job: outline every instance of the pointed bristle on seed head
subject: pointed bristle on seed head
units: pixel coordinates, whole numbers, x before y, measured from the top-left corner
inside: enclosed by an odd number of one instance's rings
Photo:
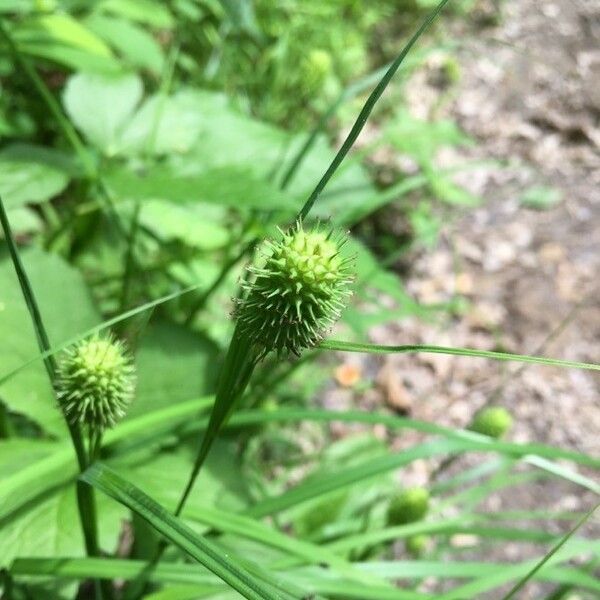
[[[110,337],[102,338],[97,335],[77,343],[67,350],[58,365],[57,394],[59,404],[69,423],[87,426],[91,430],[100,432],[112,426],[123,417],[133,397],[135,382],[134,367],[123,343]]]
[[[344,235],[317,228],[306,230],[298,223],[277,240],[265,243],[262,264],[249,266],[250,280],[245,286],[246,296],[238,302],[235,314],[241,332],[260,348],[263,354],[274,351],[280,354],[300,354],[302,350],[312,347],[320,342],[329,328],[338,320],[350,294],[350,285],[352,281],[350,259],[342,255],[341,249],[346,240]]]

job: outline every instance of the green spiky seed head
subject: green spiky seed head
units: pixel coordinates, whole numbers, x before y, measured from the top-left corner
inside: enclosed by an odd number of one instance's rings
[[[133,397],[135,382],[134,365],[123,343],[110,337],[106,338],[95,336],[77,343],[68,349],[58,366],[58,402],[69,423],[82,425],[99,432],[111,427],[124,416],[127,408]]]
[[[392,525],[400,525],[414,522],[420,520],[426,515],[429,505],[429,493],[425,488],[415,487],[404,490],[393,498],[390,503],[388,510],[388,522]]]
[[[430,539],[427,535],[420,534],[416,535],[410,536],[406,539],[405,544],[406,551],[411,555],[416,558],[421,557],[426,551],[429,545]]]
[[[255,344],[263,356],[272,351],[281,355],[291,354],[299,355],[303,350],[317,345],[339,317],[350,295],[351,273],[351,259],[342,255],[341,250],[346,241],[344,235],[317,227],[307,231],[298,223],[276,240],[265,242],[260,262],[249,267],[249,279],[244,285],[245,297],[239,300],[234,314],[238,322],[239,331]]]
[[[511,428],[513,421],[511,414],[504,407],[489,407],[483,409],[476,414],[470,426],[472,431],[498,439],[504,436],[507,431]]]

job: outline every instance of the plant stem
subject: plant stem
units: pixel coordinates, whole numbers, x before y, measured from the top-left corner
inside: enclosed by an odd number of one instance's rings
[[[4,232],[7,245],[34,328],[40,350],[44,353],[49,351],[51,346],[33,290],[17,249],[4,206],[2,199],[0,197],[0,223]],[[100,556],[97,538],[97,526],[95,501],[93,489],[79,480],[76,485],[79,514],[82,527],[87,554],[91,556]],[[80,472],[84,472],[88,466],[84,442],[79,427],[66,421],[77,459]],[[57,367],[54,355],[46,355],[44,359],[44,364],[54,391],[56,389]],[[97,597],[102,598],[102,593],[97,586]]]
[[[58,103],[37,72],[26,58],[22,55],[0,18],[0,35],[5,41],[16,62],[22,67],[24,73],[30,80],[46,104],[48,108],[59,125],[68,141],[72,146],[79,157],[87,175],[93,179],[96,175],[96,167],[89,153],[85,147],[71,123],[64,116]]]
[[[131,282],[135,267],[134,247],[139,229],[139,217],[141,206],[141,202],[136,202],[132,218],[130,230],[127,239],[127,248],[125,258],[125,270],[123,276],[120,304],[120,313],[126,310],[129,300],[129,295],[131,286]]]
[[[6,407],[4,403],[0,400],[0,439],[4,439],[12,437],[14,433],[12,424],[10,420],[10,416]]]
[[[219,274],[211,285],[197,300],[193,306],[185,320],[184,324],[188,326],[192,324],[198,314],[204,307],[210,297],[221,284],[230,272],[247,254],[251,252],[257,242],[253,240],[242,247],[242,248],[237,254],[232,257],[223,265]]]
[[[200,471],[220,430],[232,412],[239,398],[243,395],[258,361],[258,357],[247,340],[235,329],[220,376],[213,408],[205,434],[203,438],[191,473],[188,482],[180,499],[174,514],[179,517],[183,509]]]

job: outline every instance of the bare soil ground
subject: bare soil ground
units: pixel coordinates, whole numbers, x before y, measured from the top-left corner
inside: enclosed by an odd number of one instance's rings
[[[466,297],[471,306],[464,316],[433,325],[413,320],[373,330],[372,341],[395,344],[422,343],[505,350],[589,362],[600,362],[600,28],[600,2],[596,0],[506,0],[497,25],[457,24],[456,35],[467,39],[459,53],[462,77],[457,93],[447,110],[478,143],[468,151],[469,158],[504,160],[503,166],[483,166],[462,176],[464,185],[486,198],[485,204],[446,226],[439,248],[415,255],[407,282],[408,289],[423,302],[447,301],[457,293]],[[461,357],[397,355],[387,357],[378,363],[377,388],[365,396],[338,389],[329,403],[385,405],[417,418],[453,426],[466,426],[478,408],[489,403],[506,406],[515,417],[515,425],[508,438],[521,442],[535,441],[585,452],[597,457],[600,453],[600,378],[597,373],[537,366],[522,366]],[[528,509],[579,510],[589,508],[594,498],[577,487],[551,480],[531,484],[495,494],[484,509]],[[559,190],[561,201],[543,211],[525,207],[521,201],[524,192],[539,185]],[[412,104],[416,111],[425,110],[439,92],[429,85],[426,72],[417,86],[409,86]],[[507,545],[490,559],[520,560],[540,552],[540,548]],[[415,465],[411,478],[425,484],[436,465]],[[404,434],[390,443],[402,448],[419,440],[417,435]],[[494,4],[480,1],[481,16],[493,17]],[[368,370],[367,359],[347,356],[343,360]],[[539,588],[534,586],[519,598],[538,598]],[[588,525],[588,534],[597,533],[600,520]],[[441,157],[441,161],[455,161],[456,156]],[[598,480],[598,474],[589,471],[585,474]],[[466,464],[450,466],[448,473]]]

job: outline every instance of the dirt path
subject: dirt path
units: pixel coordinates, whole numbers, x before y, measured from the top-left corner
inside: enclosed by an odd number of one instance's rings
[[[485,166],[465,174],[463,183],[487,202],[444,229],[442,242],[436,250],[416,254],[407,283],[409,290],[424,302],[446,301],[458,293],[466,297],[472,306],[463,317],[449,318],[442,326],[407,320],[372,331],[372,340],[381,343],[430,343],[537,354],[580,361],[600,362],[600,20],[600,3],[596,0],[506,0],[498,26],[488,27],[457,25],[457,39],[468,37],[459,54],[462,78],[457,95],[447,110],[479,144],[469,151],[468,158],[505,160],[503,167]],[[490,402],[508,407],[516,419],[509,439],[521,442],[534,441],[583,451],[596,456],[600,454],[600,378],[596,373],[536,366],[522,367],[460,357],[428,356],[391,356],[382,361],[376,390],[366,402],[402,410],[417,418],[455,426],[466,426],[477,409]],[[486,509],[540,509],[573,510],[591,506],[591,496],[582,493],[580,488],[553,481],[522,486],[489,499]],[[409,86],[413,106],[418,111],[440,92],[428,88],[426,72],[418,86]],[[541,211],[526,207],[520,199],[533,188],[545,190],[542,198],[560,197],[560,201]],[[498,558],[517,560],[540,550],[507,544]],[[416,482],[426,483],[433,466],[416,464],[412,476]],[[417,434],[391,441],[401,447],[417,442]],[[493,4],[481,2],[482,11]]]

